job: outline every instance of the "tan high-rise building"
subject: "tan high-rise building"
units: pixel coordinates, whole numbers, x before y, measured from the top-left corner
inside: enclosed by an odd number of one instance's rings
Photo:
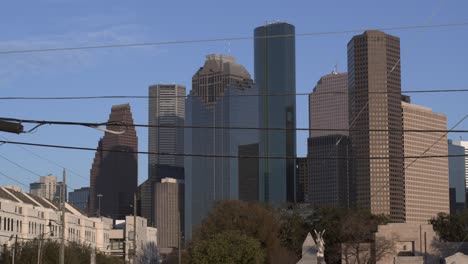
[[[182,233],[184,224],[184,216],[183,212],[184,206],[184,181],[179,180],[172,178],[165,178],[155,184],[156,193],[155,197],[156,213],[155,217],[156,221],[156,226],[158,230],[158,247],[163,248],[179,248],[179,237]]]
[[[343,131],[309,130],[309,137],[315,137],[338,134],[347,136],[350,134],[347,130],[349,126],[348,91],[348,77],[347,73],[339,73],[335,71],[320,78],[309,97],[309,127],[313,129],[344,129]]]
[[[440,212],[449,213],[449,190],[448,157],[442,158],[425,158],[417,159],[413,158],[405,159],[405,221],[411,223],[427,223],[429,219],[436,216]],[[405,132],[403,141],[405,157],[409,156],[411,157],[423,155],[448,155],[448,148],[447,137],[444,132],[436,133],[427,133]],[[447,130],[447,117],[443,114],[435,113],[429,108],[402,102],[403,121],[403,130]]]
[[[404,181],[403,162],[400,158],[403,154],[401,95],[400,54],[400,41],[398,37],[392,36],[379,31],[369,30],[360,35],[354,36],[348,44],[348,75],[350,126],[350,134],[352,154],[354,158],[352,166],[352,177],[353,185],[352,192],[354,203],[357,207],[368,209],[374,214],[384,214],[389,216],[392,222],[403,222],[405,218],[404,197]],[[368,130],[384,130],[382,131],[366,131]]]

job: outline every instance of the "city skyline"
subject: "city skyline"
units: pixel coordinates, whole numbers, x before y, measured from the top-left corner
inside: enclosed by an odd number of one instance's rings
[[[35,3],[31,4],[38,12],[20,21],[11,14],[24,9],[15,3],[9,3],[10,11],[2,15],[2,25],[7,33],[0,37],[3,50],[19,49],[27,47],[37,48],[109,43],[121,43],[206,38],[224,36],[250,36],[253,28],[263,24],[265,20],[283,19],[295,25],[298,33],[391,27],[406,25],[444,24],[463,21],[465,17],[462,11],[465,4],[445,3],[440,10],[436,2],[420,4],[416,2],[397,1],[378,5],[368,2],[360,4],[358,9],[349,14],[348,8],[355,6],[350,3],[343,3],[338,6],[328,3],[304,4],[304,8],[290,7],[280,7],[279,3],[268,3],[267,14],[260,15],[254,11],[256,7],[263,7],[262,3],[248,3],[253,9],[242,10],[245,19],[233,23],[218,12],[211,13],[211,17],[202,18],[195,24],[187,22],[185,17],[167,27],[168,13],[153,19],[148,15],[135,15],[152,13],[153,4],[134,6],[121,3],[108,10],[102,2],[97,9],[85,3],[78,9],[56,3],[41,4]],[[210,53],[225,53],[236,57],[249,72],[253,72],[253,57],[252,40],[188,45],[172,45],[155,48],[128,48],[94,51],[12,55],[4,55],[1,78],[4,96],[131,94],[145,95],[148,85],[156,81],[164,83],[179,83],[190,88],[190,77],[199,65],[200,58]],[[448,89],[461,88],[467,77],[463,74],[465,53],[463,47],[464,27],[448,27],[407,30],[394,30],[388,33],[401,37],[403,71],[407,72],[402,81],[402,90]],[[297,38],[297,93],[310,93],[318,78],[333,69],[333,65],[338,64],[338,71],[344,71],[346,63],[346,43],[353,34],[346,33],[328,36],[306,36]],[[25,118],[89,121],[103,122],[107,119],[106,112],[112,104],[127,103],[123,98],[110,101],[53,101],[53,107],[49,107],[50,101],[33,101],[23,102],[1,101],[0,110],[4,115]],[[102,132],[65,127],[46,126],[29,135],[3,135],[11,140],[67,145],[72,140],[75,145],[94,147]],[[29,149],[68,168],[70,187],[77,188],[87,185],[87,173],[94,153],[65,150],[53,150],[29,147]],[[434,94],[418,94],[412,97],[415,103],[433,108],[437,112],[445,112],[448,117],[448,127],[452,126],[463,117],[463,95],[455,94],[440,94],[437,101],[432,100]],[[38,158],[14,146],[6,144],[2,147],[12,161],[22,161],[23,165],[43,175],[52,174],[61,175],[61,168]],[[147,123],[147,107],[144,101],[131,99],[136,123]],[[3,174],[20,176],[28,182],[37,177],[2,160]],[[307,98],[298,95],[297,127],[307,127],[308,119],[306,111]],[[307,132],[297,132],[298,156],[305,156]],[[147,156],[139,155],[139,183],[147,178]],[[140,150],[147,150],[147,132],[138,128]],[[178,6],[172,3],[164,3],[157,8],[178,11]],[[197,8],[202,5],[209,10],[218,10],[214,5],[187,3],[188,7]],[[381,16],[383,10],[397,14],[401,18],[396,22],[393,16]],[[13,65],[17,64],[22,75],[10,74]],[[306,15],[311,8],[321,10],[317,16]],[[36,19],[41,14],[48,14],[51,19]],[[438,10],[431,21],[426,21],[434,10]],[[459,140],[459,134],[450,134],[449,138]],[[226,33],[219,31],[221,24],[226,28]],[[6,178],[1,178],[5,183],[15,184]],[[462,129],[468,126],[465,121],[458,128]],[[213,18],[221,22],[212,26]],[[71,108],[81,111],[64,111]],[[60,11],[51,13],[51,8]],[[446,67],[447,61],[452,66]]]

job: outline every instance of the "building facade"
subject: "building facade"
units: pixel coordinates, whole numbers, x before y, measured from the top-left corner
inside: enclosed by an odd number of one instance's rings
[[[138,157],[136,153],[138,149],[137,137],[135,127],[133,127],[133,119],[129,103],[112,106],[107,129],[113,131],[121,131],[125,128],[125,133],[121,134],[117,134],[106,132],[99,142],[90,173],[90,190],[88,211],[90,215],[96,215],[98,208],[98,199],[97,195],[102,195],[101,202],[101,215],[107,216],[116,219],[122,218],[134,211],[130,206],[133,202],[133,197],[137,190],[138,167],[137,166]],[[116,125],[112,122],[126,124],[129,126]]]
[[[49,176],[40,176],[39,182],[35,182],[30,184],[30,193],[37,196],[47,199],[51,200],[55,200],[59,202],[60,198],[60,194],[62,189],[62,182],[57,182],[57,177],[52,175],[47,175]]]
[[[352,156],[360,159],[353,159],[352,177],[355,184],[353,190],[353,202],[358,207],[368,209],[374,214],[384,214],[390,216],[392,222],[404,222],[405,218],[404,183],[404,168],[400,158],[403,154],[403,145],[401,96],[400,51],[400,39],[376,30],[369,30],[360,35],[354,36],[348,44],[348,52],[349,123],[351,128],[350,135]],[[377,129],[383,131],[368,131]]]
[[[259,89],[258,104],[260,134],[259,147],[259,157],[292,157],[287,159],[273,159],[264,158],[259,161],[260,192],[259,197],[260,202],[265,202],[275,204],[283,203],[287,201],[293,202],[295,197],[295,174],[296,168],[295,164],[296,150],[296,116],[295,41],[295,27],[287,23],[273,23],[255,28],[254,34],[254,59],[255,81]],[[268,128],[284,128],[289,130],[268,130]],[[273,37],[280,35],[284,37]]]
[[[404,159],[405,171],[405,221],[408,223],[426,223],[440,212],[449,213],[449,178],[448,157],[441,158],[408,158]],[[445,132],[429,133],[407,132],[404,135],[403,139],[404,153],[404,157],[413,157],[423,155],[447,156],[448,152],[447,136]],[[429,108],[402,102],[403,124],[403,130],[447,130],[447,117],[443,114],[435,113]]]
[[[309,189],[310,185],[309,180],[308,159],[305,157],[298,157],[296,160],[296,197],[295,202],[298,203],[303,203],[307,201],[309,201]]]
[[[88,204],[89,191],[89,187],[83,187],[70,192],[69,193],[69,197],[68,202],[77,208],[84,212],[87,212]]]
[[[308,155],[307,155],[309,171],[309,182],[307,200],[305,200],[315,206],[329,206],[346,208],[350,207],[351,184],[350,173],[350,150],[349,137],[342,135],[325,135],[327,136],[312,137],[308,139]]]
[[[186,205],[186,237],[190,238],[192,227],[196,228],[211,209],[215,201],[239,198],[238,174],[238,145],[252,144],[258,142],[258,132],[253,129],[242,130],[236,129],[225,129],[225,127],[258,127],[257,100],[255,96],[258,92],[249,74],[242,65],[238,64],[234,57],[223,55],[208,55],[204,65],[195,74],[192,79],[192,90],[186,100],[186,125],[193,128],[186,128],[186,152],[197,155],[186,157],[185,163]]]
[[[243,158],[238,158],[238,172],[239,200],[251,202],[257,202],[259,199],[259,159],[254,157],[258,157],[259,153],[259,143],[252,143],[254,144],[238,145],[238,156]]]
[[[348,131],[349,125],[348,92],[348,77],[347,73],[339,73],[335,71],[320,78],[309,97],[309,128],[311,129],[309,132],[309,137],[316,137],[330,135],[341,135],[350,136]],[[326,129],[344,129],[341,131],[324,130]]]
[[[468,141],[453,141],[453,144],[461,146],[465,148],[465,176],[466,174],[465,178],[466,194],[465,204],[468,209]]]
[[[465,202],[466,196],[466,170],[465,157],[460,156],[460,157],[448,157],[449,165],[449,177],[450,199],[450,213],[453,214],[466,208]],[[453,140],[448,140],[448,155],[465,155],[465,148],[462,146],[453,144]]]
[[[171,178],[165,178],[158,182],[155,187],[156,191],[155,203],[156,207],[156,213],[155,217],[156,221],[156,228],[159,230],[158,243],[159,248],[179,248],[182,238],[184,223],[184,183],[183,181]]]
[[[44,239],[59,240],[61,232],[61,223],[59,207],[52,201],[47,199],[23,192],[20,188],[4,187],[0,187],[0,244],[10,246],[15,242],[12,238],[16,236],[18,243],[32,241],[35,239]],[[66,243],[73,242],[84,244],[103,252],[108,252],[109,239],[109,235],[112,228],[112,219],[106,218],[90,218],[80,212],[66,202],[65,208],[65,212],[66,229],[64,234]]]

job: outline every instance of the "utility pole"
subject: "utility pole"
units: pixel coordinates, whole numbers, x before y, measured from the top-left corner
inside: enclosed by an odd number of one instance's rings
[[[61,210],[62,210],[61,219],[62,230],[61,235],[61,242],[59,256],[59,263],[61,264],[65,264],[65,232],[66,228],[65,213],[65,207],[66,187],[66,172],[64,168],[63,173],[63,178],[61,194],[61,199],[62,203]]]
[[[134,244],[133,253],[133,264],[136,264],[137,262],[137,237],[136,239],[137,231],[136,233],[137,229],[136,217],[137,213],[137,196],[135,192],[134,194],[134,203],[133,207],[134,211],[134,229],[133,246]]]
[[[15,235],[15,240],[14,244],[13,253],[12,264],[15,264],[16,253],[17,249],[17,241],[18,235]]]

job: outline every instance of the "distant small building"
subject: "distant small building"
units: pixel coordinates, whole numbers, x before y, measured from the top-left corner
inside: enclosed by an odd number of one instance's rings
[[[34,182],[30,184],[30,194],[43,198],[60,202],[60,195],[62,188],[62,182],[57,182],[57,177],[52,175],[47,175],[49,176],[40,176],[39,180],[38,182]]]

